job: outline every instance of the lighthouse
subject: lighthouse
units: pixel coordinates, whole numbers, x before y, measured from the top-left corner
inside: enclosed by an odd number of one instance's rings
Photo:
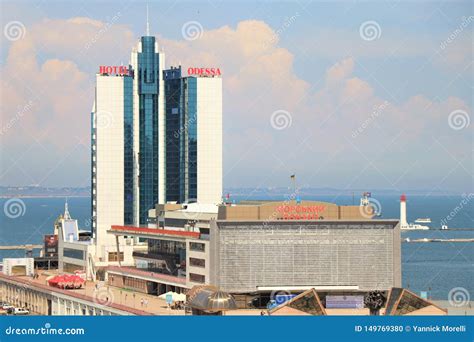
[[[430,228],[427,226],[422,225],[418,224],[408,224],[407,220],[406,211],[406,195],[402,194],[400,198],[400,229],[403,230],[427,230]]]
[[[408,227],[407,219],[406,214],[406,195],[404,194],[403,193],[400,197],[400,228],[403,229],[407,229]]]

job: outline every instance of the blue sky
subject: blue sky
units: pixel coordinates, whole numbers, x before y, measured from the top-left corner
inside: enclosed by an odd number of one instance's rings
[[[167,65],[182,62],[184,66],[219,66],[223,69],[224,89],[224,185],[260,187],[289,186],[289,174],[296,173],[302,186],[348,188],[391,188],[397,190],[416,189],[472,192],[472,74],[472,43],[473,7],[470,1],[432,2],[425,1],[411,2],[279,2],[172,1],[149,3],[151,30],[166,53]],[[2,86],[1,185],[38,184],[48,186],[89,185],[88,114],[93,100],[93,77],[98,65],[128,63],[130,51],[136,40],[145,30],[145,3],[133,1],[96,2],[2,1],[2,19],[3,30],[1,50]],[[202,28],[201,36],[190,40],[183,36],[183,25],[196,21]],[[7,35],[6,29],[11,22],[20,22],[21,39]],[[368,25],[375,29],[375,38],[364,35],[362,28]],[[284,127],[275,127],[274,118],[282,114]],[[113,24],[101,34],[107,23]]]

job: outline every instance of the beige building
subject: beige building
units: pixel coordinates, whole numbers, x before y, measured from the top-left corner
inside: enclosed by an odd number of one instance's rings
[[[260,220],[264,221],[279,220],[366,220],[372,218],[372,209],[368,208],[363,210],[361,206],[342,206],[332,203],[316,201],[302,201],[298,203],[294,201],[243,201],[236,205],[223,205],[219,206],[218,217],[219,220]]]

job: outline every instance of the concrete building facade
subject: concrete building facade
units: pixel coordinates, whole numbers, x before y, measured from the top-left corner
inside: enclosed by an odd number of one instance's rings
[[[311,288],[327,291],[364,291],[378,289],[384,290],[401,285],[400,229],[397,220],[372,220],[356,214],[360,210],[355,207],[342,207],[322,202],[313,203],[273,202],[260,205],[230,206],[216,206],[213,210],[200,207],[198,203],[178,209],[176,204],[157,206],[156,211],[162,218],[156,228],[113,226],[109,233],[117,236],[134,236],[149,242],[147,252],[134,253],[135,267],[114,267],[108,269],[109,274],[119,275],[111,285],[120,286],[127,281],[141,291],[159,295],[170,289],[179,292],[185,291],[195,285],[212,284],[227,292],[239,294],[280,291],[296,292]],[[295,218],[287,213],[302,213],[305,209],[310,219]],[[353,218],[325,219],[321,213],[327,216],[343,214]],[[282,216],[268,220],[262,218],[274,212]],[[131,279],[141,279],[134,283]]]
[[[384,290],[401,285],[400,231],[397,221],[383,220],[359,221],[297,221],[219,221],[211,221],[211,278],[209,282],[230,293],[262,291],[290,291],[307,288],[350,290],[367,290],[380,289]]]
[[[143,313],[137,310],[112,303],[101,304],[97,299],[67,291],[53,288],[46,285],[40,285],[26,279],[4,276],[0,274],[0,300],[16,307],[29,309],[30,314],[56,316],[68,315],[87,316],[110,315],[138,315]]]

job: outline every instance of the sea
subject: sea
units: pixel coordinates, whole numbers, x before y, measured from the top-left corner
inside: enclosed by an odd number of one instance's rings
[[[474,242],[434,242],[424,243],[402,242],[402,286],[419,294],[425,291],[428,298],[443,300],[448,299],[450,292],[462,287],[474,299]],[[474,201],[463,195],[450,196],[428,195],[410,195],[407,204],[407,221],[412,222],[419,218],[431,218],[430,231],[420,231],[402,232],[402,239],[437,238],[447,239],[458,238],[474,238]],[[33,244],[41,244],[44,234],[52,234],[54,221],[64,210],[65,198],[43,197],[22,198],[17,201],[17,211],[10,213],[12,202],[7,203],[10,199],[0,199],[0,204],[3,209],[0,213],[0,245]],[[69,197],[68,204],[71,216],[79,221],[79,227],[83,230],[90,230],[90,197]],[[377,195],[372,193],[374,204],[380,212],[382,219],[399,219],[399,195]],[[352,205],[355,199],[350,195],[318,195],[316,196],[302,196],[302,200],[314,200],[332,202],[341,205]],[[247,195],[232,196],[233,201],[262,199],[271,200],[285,200],[285,198],[277,198],[260,194],[258,198]],[[0,250],[0,259],[7,257],[24,257],[25,250]],[[447,224],[450,230],[439,230],[442,224]],[[39,250],[34,251],[38,256]]]

